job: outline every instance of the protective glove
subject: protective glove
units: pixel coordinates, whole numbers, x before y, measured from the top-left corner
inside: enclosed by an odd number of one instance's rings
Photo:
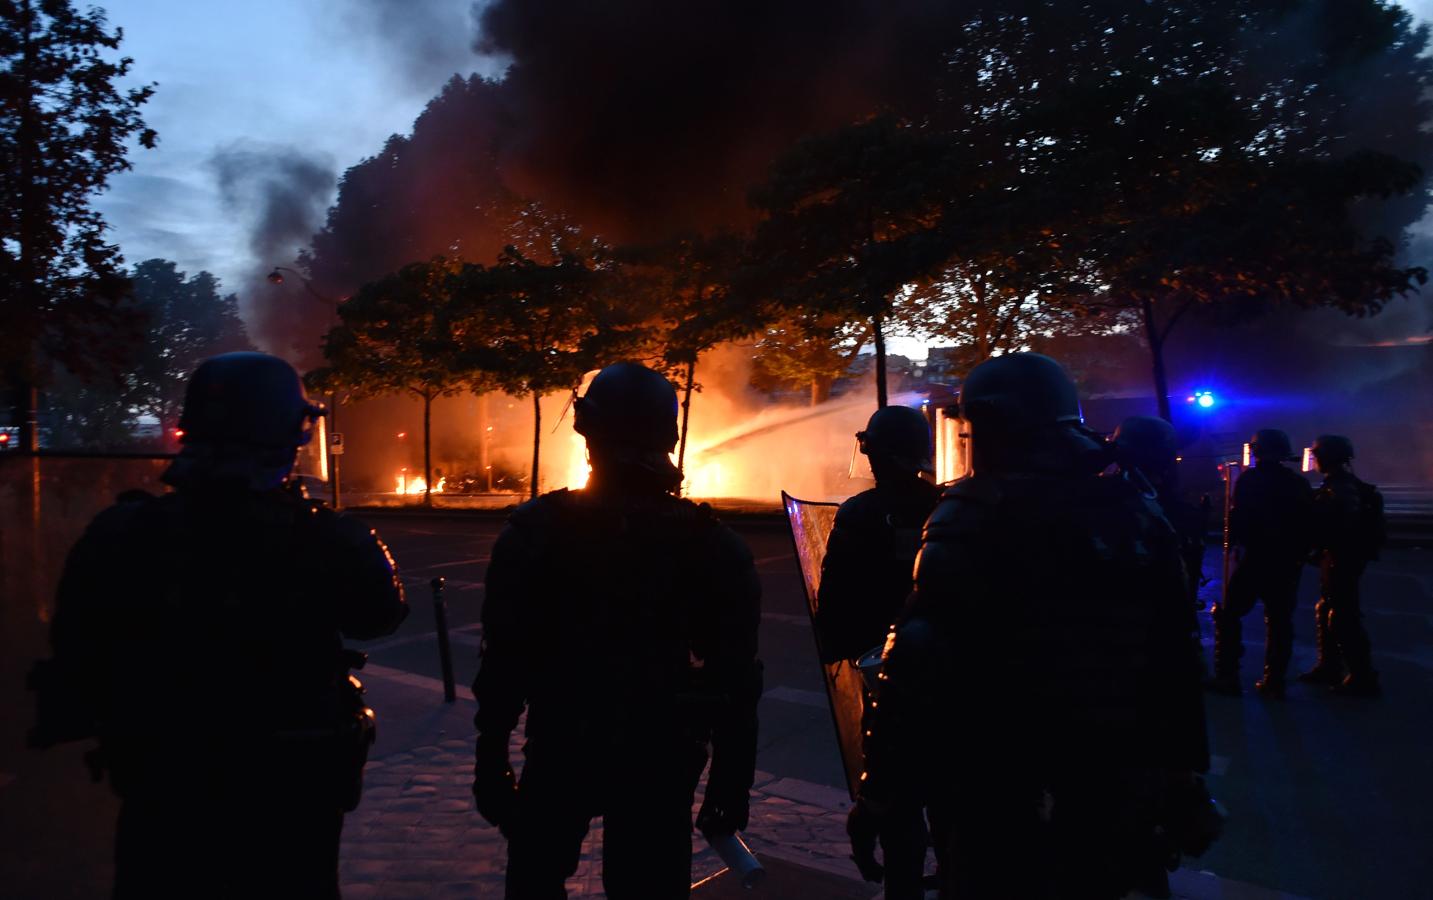
[[[517,810],[518,789],[514,773],[508,761],[506,739],[499,744],[479,738],[472,790],[477,810],[486,821],[500,830],[507,838]]]
[[[749,793],[745,790],[723,789],[721,785],[714,785],[709,781],[696,821],[696,827],[702,834],[729,834],[743,830],[747,827],[749,819]]]
[[[884,868],[876,857],[876,847],[881,834],[883,819],[858,800],[848,813],[847,824],[847,832],[851,842],[852,852],[851,858],[866,881],[876,883],[882,882],[884,878]]]

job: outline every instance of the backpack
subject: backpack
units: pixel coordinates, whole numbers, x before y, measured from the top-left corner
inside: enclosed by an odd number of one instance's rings
[[[1368,560],[1378,560],[1380,551],[1387,541],[1387,527],[1383,496],[1376,486],[1360,480],[1356,482],[1359,497],[1358,532],[1362,539]]]

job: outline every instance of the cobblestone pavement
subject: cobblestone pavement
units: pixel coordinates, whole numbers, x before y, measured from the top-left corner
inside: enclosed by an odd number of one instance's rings
[[[452,898],[501,898],[506,854],[504,838],[476,814],[471,795],[473,743],[470,739],[444,739],[387,754],[369,763],[361,807],[346,817],[340,867],[344,897],[351,900],[448,900]],[[879,887],[864,885],[850,859],[844,824],[850,801],[842,790],[793,778],[780,778],[758,770],[752,796],[751,823],[744,836],[757,855],[841,878],[845,896],[880,898]],[[1180,870],[1171,879],[1180,900],[1300,900],[1292,895],[1243,884],[1196,871]],[[570,897],[602,897],[599,848],[603,829],[598,818],[588,834],[577,873],[567,882]],[[694,836],[693,883],[720,872],[723,864],[698,836]],[[442,690],[430,680],[404,674],[396,676],[405,690]],[[517,729],[509,747],[513,761],[521,761],[522,728]],[[370,683],[386,681],[387,671],[377,667],[369,673]]]
[[[434,744],[392,754],[368,764],[362,805],[346,818],[340,870],[347,900],[429,898],[501,897],[506,845],[496,828],[487,825],[475,811],[471,795],[473,747],[471,740],[444,740]],[[850,802],[840,790],[758,772],[753,797],[751,823],[746,835],[753,851],[859,881],[859,876],[849,858],[843,821]],[[595,820],[584,846],[579,870],[567,885],[572,897],[602,897],[600,870],[601,819]],[[724,867],[713,851],[694,835],[693,882],[717,873]],[[515,734],[511,749],[513,760],[520,760],[521,730]]]

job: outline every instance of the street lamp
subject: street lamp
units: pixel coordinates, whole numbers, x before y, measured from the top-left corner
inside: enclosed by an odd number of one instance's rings
[[[338,434],[337,425],[338,395],[336,391],[329,394],[328,412],[329,444],[326,448],[333,508],[337,509],[340,505],[340,465],[339,454],[335,453],[334,435]],[[319,292],[303,274],[289,267],[275,266],[266,277],[269,282],[277,286],[285,284],[284,272],[290,273],[296,277],[311,297],[337,310],[340,301],[330,298]]]

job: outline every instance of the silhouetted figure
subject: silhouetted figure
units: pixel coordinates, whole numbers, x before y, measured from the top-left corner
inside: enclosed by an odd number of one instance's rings
[[[846,500],[838,510],[824,557],[815,621],[823,663],[857,658],[880,647],[912,592],[914,564],[924,523],[939,500],[942,490],[924,476],[934,472],[929,424],[920,410],[890,405],[875,412],[857,437],[861,451],[868,457],[877,485]],[[928,838],[922,810],[918,806],[905,811],[907,827],[886,829],[882,836],[887,900],[924,897],[922,883]]]
[[[875,475],[876,486],[847,499],[838,509],[823,562],[816,619],[824,663],[856,658],[880,646],[912,590],[914,563],[924,522],[940,498],[941,490],[923,475],[933,473],[930,430],[924,415],[911,407],[889,406],[877,411],[857,437]]]
[[[1255,688],[1265,697],[1284,697],[1287,670],[1292,652],[1293,630],[1292,622],[1302,568],[1309,552],[1312,488],[1303,476],[1282,464],[1293,458],[1290,440],[1283,431],[1263,428],[1252,436],[1249,449],[1257,462],[1236,481],[1230,514],[1229,535],[1237,560],[1222,602],[1212,609],[1215,637],[1214,676],[1205,684],[1215,693],[1240,696],[1239,661],[1242,654],[1242,620],[1260,600],[1263,604],[1266,629],[1264,671]]]
[[[182,418],[183,450],[163,478],[176,490],[161,497],[133,491],[98,516],[70,553],[60,585],[52,634],[54,657],[35,671],[41,713],[32,741],[40,746],[97,735],[98,763],[122,799],[116,838],[116,897],[338,897],[337,856],[343,812],[356,805],[373,725],[348,668],[342,637],[371,638],[391,633],[408,613],[390,554],[370,528],[305,497],[288,476],[320,410],[306,401],[296,371],[280,359],[258,353],[231,353],[204,361],[189,381]]]
[[[564,881],[575,872],[591,817],[604,816],[603,881],[608,897],[654,900],[687,896],[689,892],[693,795],[711,747],[711,766],[697,826],[710,834],[744,829],[754,774],[761,670],[756,657],[761,589],[748,548],[707,508],[673,496],[681,477],[668,457],[677,440],[675,391],[662,376],[634,363],[602,369],[575,407],[575,429],[586,438],[592,475],[586,488],[548,493],[516,509],[494,547],[486,578],[482,663],[473,688],[479,707],[474,792],[479,813],[508,837],[507,898],[564,898]],[[509,765],[509,739],[525,706],[527,710],[524,770],[517,782]]]
[[[1156,500],[1179,539],[1191,606],[1197,606],[1199,589],[1202,583],[1202,571],[1209,514],[1207,506],[1195,505],[1182,498],[1178,491],[1178,436],[1172,424],[1157,417],[1133,416],[1124,420],[1111,438],[1122,475],[1132,479]]]
[[[858,864],[873,876],[874,842],[895,809],[919,801],[943,810],[942,898],[1118,898],[1140,882],[1156,849],[1173,863],[1181,852],[1200,852],[1216,835],[1218,818],[1198,776],[1208,762],[1198,664],[1177,539],[1156,506],[1124,479],[1097,477],[1109,457],[1084,431],[1074,385],[1055,360],[1024,353],[997,357],[972,370],[961,391],[962,416],[972,425],[973,475],[950,486],[927,524],[912,602],[889,640],[865,747],[866,769],[859,799],[848,823]]]
[[[1372,666],[1369,640],[1362,622],[1359,582],[1368,563],[1377,558],[1386,536],[1382,496],[1374,486],[1357,478],[1352,472],[1353,446],[1347,436],[1321,435],[1314,441],[1313,454],[1324,480],[1314,495],[1314,552],[1320,568],[1321,596],[1316,608],[1318,663],[1313,669],[1300,675],[1300,681],[1326,684],[1352,695],[1371,696],[1379,693],[1378,675]]]

